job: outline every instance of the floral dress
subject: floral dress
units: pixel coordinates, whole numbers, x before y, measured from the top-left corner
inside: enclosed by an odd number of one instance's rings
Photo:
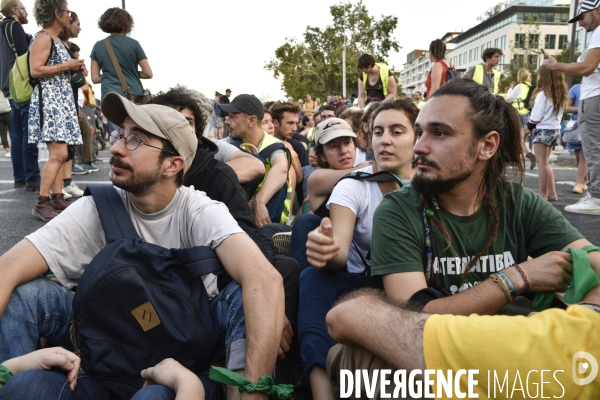
[[[30,103],[28,129],[29,127],[28,143],[46,142],[65,142],[70,145],[82,144],[82,138],[78,120],[77,110],[70,82],[71,74],[69,70],[60,74],[39,79],[39,84],[34,87]],[[57,65],[68,61],[70,57],[64,45],[59,41],[54,41],[51,54],[46,65]]]

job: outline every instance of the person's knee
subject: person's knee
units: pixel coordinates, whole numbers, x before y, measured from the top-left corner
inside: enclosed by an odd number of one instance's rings
[[[53,161],[61,164],[67,161],[68,157],[68,152],[67,145],[65,144],[61,145],[55,144],[52,149],[50,153],[50,161]]]

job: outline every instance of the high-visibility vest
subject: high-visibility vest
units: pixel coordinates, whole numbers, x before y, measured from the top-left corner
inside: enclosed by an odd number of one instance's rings
[[[286,198],[284,201],[284,205],[281,216],[280,223],[285,224],[289,217],[291,211],[292,199],[293,188],[291,184],[291,179],[290,175],[291,163],[288,165],[287,186],[287,191]],[[259,154],[263,150],[272,145],[282,142],[270,135],[265,132],[263,132],[264,135],[258,149]],[[265,171],[264,178],[261,183],[257,186],[256,192],[260,191],[265,181],[269,171],[271,168],[271,162],[270,157],[265,157]],[[284,151],[288,151],[287,150],[284,146]],[[289,158],[287,162],[290,162]]]
[[[484,64],[479,64],[475,66],[475,70],[472,79],[479,84],[483,84],[484,80]],[[493,69],[492,70],[494,78],[494,84],[492,93],[498,94],[499,90],[499,84],[501,77],[500,71]]]
[[[517,111],[520,115],[524,115],[530,113],[530,110],[525,107],[525,105],[524,101],[526,98],[528,94],[531,89],[531,85],[527,83],[523,82],[525,83],[520,84],[521,88],[521,97],[517,99],[515,99],[512,103],[513,106]]]
[[[382,81],[384,97],[385,95],[387,98],[388,91],[389,69],[388,65],[384,63],[376,63],[380,70],[379,73]],[[368,81],[368,74],[363,72],[362,75],[362,80],[366,89],[366,85]]]
[[[421,100],[420,100],[418,104],[415,104],[418,109],[420,110],[425,106],[426,102],[425,102]]]

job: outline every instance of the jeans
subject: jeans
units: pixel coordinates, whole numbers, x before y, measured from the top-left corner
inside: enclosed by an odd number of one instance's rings
[[[272,223],[279,223],[281,220],[281,216],[284,209],[284,203],[286,199],[287,195],[287,188],[288,186],[286,182],[281,189],[273,195],[273,196],[266,205],[266,207],[269,213],[269,217]]]
[[[13,167],[13,175],[14,181],[24,181],[28,184],[36,183],[40,181],[40,171],[38,163],[38,149],[37,144],[32,144],[28,143],[28,130],[29,108],[29,103],[22,103],[9,99],[11,110],[11,118],[12,128],[10,133],[11,143],[11,159]]]
[[[600,105],[600,96],[595,96],[580,101],[578,119],[581,135],[582,146],[585,158],[588,166],[589,174],[589,192],[592,197],[598,199],[600,198]]]
[[[292,233],[290,251],[290,257],[294,258],[299,263],[302,270],[307,269],[310,265],[307,259],[306,252],[306,246],[308,234],[319,226],[322,218],[314,214],[304,214],[299,216],[292,229]]]
[[[40,337],[47,338],[57,344],[70,350],[74,349],[70,339],[70,323],[73,318],[72,301],[74,293],[57,283],[44,277],[39,277],[16,288],[13,292],[0,322],[0,362],[34,351]],[[232,370],[241,370],[245,368],[246,333],[241,291],[239,284],[231,281],[211,302],[211,308],[220,338],[219,342],[214,350],[215,356],[226,356],[226,367]]]
[[[300,350],[304,371],[303,375],[307,378],[314,366],[326,367],[326,359],[328,352],[336,343],[329,335],[325,320],[326,315],[340,296],[357,289],[369,286],[369,278],[361,274],[354,274],[341,271],[334,271],[322,268],[309,267],[300,274],[300,298],[298,314],[298,329],[300,344]]]

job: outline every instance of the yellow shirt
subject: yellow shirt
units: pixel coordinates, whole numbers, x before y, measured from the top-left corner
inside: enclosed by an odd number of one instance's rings
[[[514,399],[533,398],[555,398],[585,400],[596,400],[600,398],[600,375],[584,386],[575,384],[574,379],[586,379],[597,373],[600,360],[600,313],[579,305],[573,305],[566,310],[550,309],[529,318],[520,316],[472,316],[432,315],[425,325],[423,342],[425,359],[427,368],[445,371],[451,369],[454,377],[458,370],[478,369],[479,373],[473,377],[479,382],[473,386],[480,398]],[[468,375],[460,376],[461,392],[468,393]],[[440,399],[450,398],[442,389]],[[437,395],[437,384],[434,385],[433,393]],[[588,353],[585,359],[580,352]]]

